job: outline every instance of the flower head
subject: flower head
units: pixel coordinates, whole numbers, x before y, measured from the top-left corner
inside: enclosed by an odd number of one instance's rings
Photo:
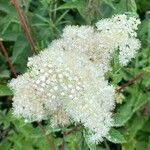
[[[40,121],[44,119],[51,119],[52,126],[54,127],[58,125],[66,125],[73,121],[73,122],[80,123],[88,130],[88,139],[93,143],[97,143],[103,139],[107,135],[109,130],[113,125],[112,111],[114,107],[115,91],[114,87],[105,80],[105,73],[112,68],[109,63],[115,50],[119,49],[119,61],[122,66],[127,65],[129,61],[133,58],[140,47],[140,42],[136,39],[136,35],[135,31],[140,21],[133,17],[128,19],[126,15],[118,15],[120,16],[115,16],[110,19],[105,19],[101,20],[96,24],[97,28],[89,26],[67,26],[64,30],[61,38],[52,42],[49,47],[36,56],[29,58],[27,66],[28,66],[28,70],[25,74],[21,75],[16,79],[14,79],[8,84],[14,92],[13,103],[13,108],[14,114],[18,117],[23,117],[27,122]]]
[[[64,124],[68,123],[70,119],[76,122],[82,123],[89,131],[91,137],[97,134],[97,138],[93,137],[95,140],[95,142],[102,140],[102,137],[106,135],[113,123],[111,116],[112,115],[111,111],[114,107],[114,88],[108,84],[109,83],[99,76],[99,73],[93,63],[88,60],[81,55],[68,51],[61,51],[56,49],[53,52],[50,47],[42,52],[38,55],[29,59],[28,65],[29,69],[27,73],[11,81],[10,85],[14,91],[13,106],[15,116],[20,116],[24,117],[28,121],[40,121],[52,117],[52,121],[54,125],[60,124]],[[56,113],[60,115],[58,119]],[[61,116],[59,112],[63,112]]]
[[[106,55],[109,55],[113,53],[119,48],[120,52],[119,53],[119,61],[122,66],[124,66],[128,64],[132,58],[134,58],[137,52],[137,51],[140,47],[140,41],[135,37],[137,36],[136,31],[139,28],[137,28],[140,23],[140,20],[134,17],[127,17],[129,16],[122,14],[124,15],[116,15],[109,19],[103,19],[99,21],[96,25],[97,29],[100,33],[102,35],[102,39],[107,39],[103,42],[109,47],[106,48],[108,54]]]

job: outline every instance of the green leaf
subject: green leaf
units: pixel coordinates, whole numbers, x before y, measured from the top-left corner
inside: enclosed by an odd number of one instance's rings
[[[133,111],[135,112],[136,111],[146,104],[146,103],[150,101],[148,94],[141,94],[135,103]]]
[[[8,70],[3,70],[2,72],[1,70],[0,77],[1,78],[9,78],[10,76],[10,71]]]
[[[111,0],[103,0],[103,1],[114,9],[115,9],[114,4],[113,6],[113,1]]]
[[[149,120],[147,120],[142,129],[142,131],[147,132],[150,134],[150,117]]]
[[[57,8],[57,10],[64,9],[75,9],[81,7],[82,7],[82,5],[84,2],[84,0],[83,1],[77,0],[73,1],[70,1],[64,4]]]
[[[89,143],[89,138],[88,140],[87,136],[85,132],[83,132],[85,140],[87,145],[90,150],[96,150],[97,148],[97,146],[96,145],[91,143],[90,141]]]
[[[26,68],[28,67],[26,67],[28,56],[29,58],[32,54],[32,52],[29,46],[29,44],[25,35],[25,33],[21,33],[18,37],[15,43],[13,50],[12,57],[13,63],[14,63],[17,70],[17,72],[23,73],[24,71],[25,73]]]
[[[125,132],[126,136],[127,142],[122,145],[123,149],[124,150],[132,150],[136,149],[135,146],[136,146],[136,142],[135,138],[139,130],[142,129],[143,126],[146,120],[144,117],[135,115],[133,118],[133,119],[127,127],[127,132]]]
[[[136,150],[134,148],[136,144],[136,140],[134,138],[132,141],[128,142],[126,143],[128,144],[124,143],[126,144],[122,144],[122,150]]]
[[[16,41],[17,37],[18,36],[16,32],[12,32],[7,30],[4,34],[0,33],[0,38],[4,39],[2,40],[5,41]]]
[[[85,15],[87,18],[86,14],[87,16],[86,11],[86,1],[84,0],[80,1],[82,0],[77,0],[73,1],[70,1],[62,5],[55,10],[68,9],[77,9],[82,17],[85,18]]]
[[[115,86],[116,85],[122,80],[122,74],[112,74],[112,82]]]
[[[13,95],[12,91],[7,87],[9,86],[4,85],[0,85],[0,96],[8,96]]]
[[[144,117],[140,116],[134,116],[133,120],[129,127],[128,128],[128,139],[127,140],[129,141],[133,139],[136,135],[138,131],[142,128],[145,122],[145,121]]]
[[[114,113],[115,126],[119,127],[124,125],[132,116],[134,112],[133,111],[133,106],[135,102],[135,99],[129,99],[131,100],[128,99],[126,103],[122,105],[117,109],[117,113],[115,115]]]
[[[128,9],[133,12],[136,12],[137,10],[137,8],[135,0],[129,0],[128,3]]]
[[[1,0],[0,9],[0,11],[4,12],[8,14],[16,13],[14,10],[14,8],[11,4],[10,6],[10,1],[6,0]]]
[[[109,131],[109,133],[106,137],[106,139],[114,143],[125,143],[126,141],[123,135],[117,130],[113,128]]]
[[[12,58],[13,58],[13,62],[15,62],[19,56],[20,56],[27,46],[28,44],[27,40],[24,34],[25,33],[23,33],[19,35],[17,40],[14,46]]]
[[[10,150],[11,148],[11,144],[6,138],[4,139],[0,142],[0,149],[3,150]]]
[[[150,73],[150,67],[146,67],[142,69],[145,70],[143,71]]]

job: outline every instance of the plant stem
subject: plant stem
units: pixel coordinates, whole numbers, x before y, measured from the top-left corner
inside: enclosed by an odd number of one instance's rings
[[[33,53],[37,54],[38,53],[35,45],[31,35],[30,30],[27,25],[26,21],[23,14],[18,2],[18,0],[12,0],[12,2],[14,5],[18,14],[19,18],[23,28],[24,29],[28,40],[30,44],[31,48],[33,52]]]
[[[133,83],[137,80],[141,78],[145,73],[146,72],[141,72],[141,73],[134,77],[126,83],[120,86],[120,88],[116,90],[116,92],[120,92],[125,88],[132,84]]]
[[[69,135],[76,131],[77,130],[81,127],[81,124],[76,125],[78,126],[72,127],[74,128],[67,130],[69,131],[64,132],[63,137],[63,141],[61,145],[60,150],[64,150],[65,148],[65,142],[66,144],[65,140],[65,136]]]
[[[128,0],[126,0],[125,4],[126,2],[126,10],[128,13]]]
[[[64,136],[66,136],[74,132],[80,128],[81,126],[81,124],[78,124],[78,125],[69,130],[64,133]]]
[[[65,139],[63,135],[63,141],[60,147],[60,150],[64,150],[65,148],[65,142],[66,144]]]
[[[50,150],[55,150],[55,146],[51,138],[49,138],[51,137],[46,134],[46,131],[43,126],[40,122],[38,122],[38,126],[41,130],[41,131],[45,137],[45,138],[49,144],[50,146]]]
[[[110,150],[110,148],[106,140],[104,140],[104,143],[107,150]]]
[[[30,44],[30,46],[34,54],[38,54],[38,52],[35,45],[29,29],[29,27],[28,27],[22,11],[19,5],[18,0],[12,0],[12,2],[14,5],[18,14],[20,21],[25,32],[28,40]],[[55,146],[50,137],[47,135],[45,130],[42,124],[38,123],[39,126],[38,126],[41,130],[48,143],[50,146],[50,150],[55,150]]]
[[[0,41],[0,45],[2,52],[3,52],[6,59],[7,60],[10,67],[12,73],[15,78],[17,78],[17,75],[16,70],[12,63],[12,61],[9,56],[7,51],[2,42],[3,41]],[[50,150],[55,150],[55,147],[50,137],[47,135],[45,130],[41,123],[38,123],[39,126],[38,126],[41,130],[43,134],[50,146]]]
[[[0,41],[0,47],[2,51],[3,52],[5,57],[7,61],[11,71],[14,77],[16,78],[17,76],[16,70],[14,66],[13,65],[11,58],[10,58],[7,50],[4,46],[2,41]]]

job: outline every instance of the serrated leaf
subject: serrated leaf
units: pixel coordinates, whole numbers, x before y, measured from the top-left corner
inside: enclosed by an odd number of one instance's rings
[[[132,12],[136,12],[137,10],[137,8],[135,0],[129,0],[128,3],[128,9]]]
[[[4,85],[0,85],[0,96],[8,96],[13,95],[12,91],[7,87],[9,86]]]
[[[62,5],[55,10],[68,9],[77,9],[83,18],[85,17],[86,13],[86,8],[85,10],[86,6],[86,1],[84,0],[80,1],[82,0],[76,0],[74,1],[70,1]]]
[[[129,99],[131,100],[127,100],[127,102],[119,107],[116,114],[114,114],[115,126],[119,127],[124,125],[132,116],[134,112],[133,111],[133,106],[135,102],[135,99]]]
[[[27,46],[28,44],[27,40],[24,34],[25,33],[23,33],[19,35],[17,40],[14,46],[12,58],[13,60],[14,63],[17,59],[23,52]]]
[[[17,72],[23,73],[24,71],[25,73],[26,67],[28,56],[29,58],[32,54],[32,52],[29,46],[29,44],[24,33],[21,33],[18,37],[15,43],[13,50],[12,57],[13,63],[14,63],[17,70]]]
[[[106,139],[114,143],[125,143],[126,141],[123,135],[117,130],[113,128],[109,131],[109,133],[106,137]]]
[[[113,79],[112,83],[116,85],[122,80],[122,74],[113,74],[112,77],[112,81]]]
[[[150,101],[150,99],[148,95],[146,94],[142,94],[142,96],[141,94],[135,103],[133,111],[135,112],[136,111],[146,104],[146,103]]]

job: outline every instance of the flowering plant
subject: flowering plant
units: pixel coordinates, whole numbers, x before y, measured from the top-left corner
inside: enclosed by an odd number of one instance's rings
[[[14,90],[13,105],[14,116],[23,117],[27,122],[40,121],[47,119],[51,119],[51,126],[55,127],[59,125],[69,125],[71,122],[80,123],[88,130],[88,135],[90,143],[97,143],[103,139],[114,124],[112,113],[115,106],[115,87],[109,83],[105,77],[106,72],[111,71],[110,59],[111,60],[114,53],[119,50],[118,57],[118,61],[121,66],[125,66],[130,60],[136,56],[136,52],[140,47],[140,43],[136,36],[137,25],[141,22],[133,16],[129,18],[125,15],[117,15],[109,19],[100,20],[96,25],[96,27],[88,26],[66,26],[60,39],[55,40],[43,51],[39,55],[29,58],[27,66],[28,66],[28,71],[24,74],[19,76],[11,81],[9,85]]]
[[[149,77],[150,67],[150,54],[149,50],[150,46],[150,26],[149,9],[150,3],[146,0],[112,0],[52,0],[40,0],[36,1],[32,0],[1,0],[0,5],[0,150],[61,150],[136,150],[149,150],[149,125],[150,127],[149,111],[150,101],[149,96],[150,82]]]

